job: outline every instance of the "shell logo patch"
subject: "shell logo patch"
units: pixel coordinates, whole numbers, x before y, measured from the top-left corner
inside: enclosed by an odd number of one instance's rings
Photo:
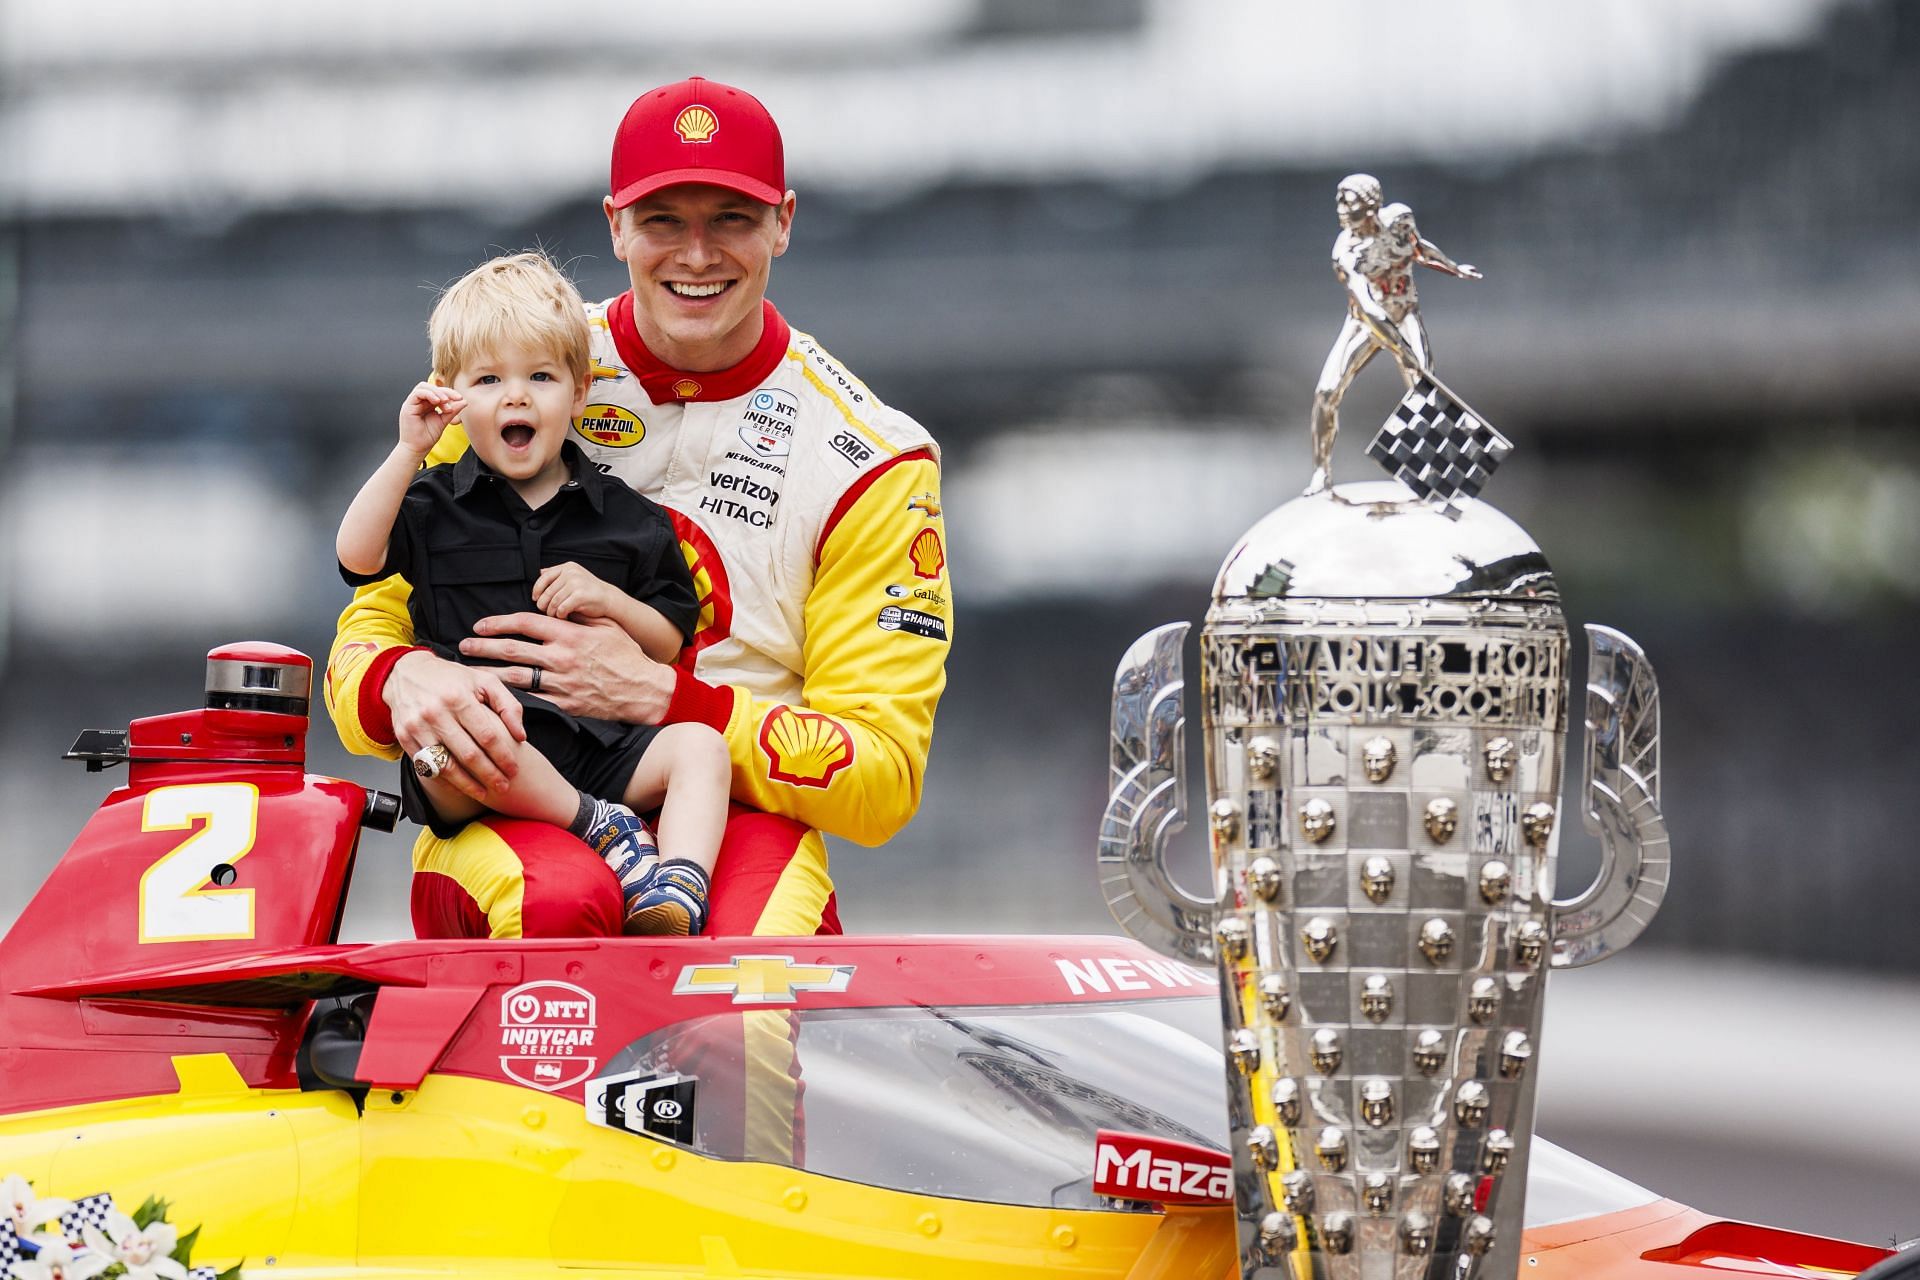
[[[699,395],[703,389],[700,383],[692,379],[681,379],[673,384],[673,392],[679,399],[690,399]]]
[[[908,554],[915,576],[927,580],[938,580],[945,563],[943,543],[937,531],[932,528],[924,528],[913,540],[908,550]]]
[[[828,788],[834,776],[854,760],[854,745],[846,728],[824,715],[780,705],[768,713],[762,724],[758,741],[769,762],[769,778],[791,786]]]
[[[354,670],[364,665],[379,647],[371,641],[343,643],[335,652],[326,670],[324,680],[326,701],[330,704],[335,701],[336,678],[343,679]]]
[[[725,566],[713,541],[701,528],[679,511],[666,508],[679,542],[679,548],[691,574],[698,606],[694,638],[682,651],[677,666],[693,675],[695,660],[700,652],[730,635],[732,612],[730,584]]]
[[[585,439],[595,444],[616,448],[628,448],[642,441],[646,431],[644,423],[637,415],[622,407],[609,404],[589,404],[575,424],[576,431]]]
[[[719,123],[713,112],[705,105],[695,104],[683,109],[674,120],[672,127],[683,142],[691,144],[709,142],[717,131]]]

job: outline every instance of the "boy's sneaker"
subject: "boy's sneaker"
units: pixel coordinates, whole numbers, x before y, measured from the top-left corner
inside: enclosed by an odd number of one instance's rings
[[[693,861],[676,859],[660,864],[650,883],[635,897],[628,899],[624,933],[629,934],[688,936],[704,932],[708,917],[709,875]]]
[[[604,859],[619,880],[626,909],[631,912],[635,899],[645,891],[661,866],[655,837],[646,824],[624,805],[596,799],[596,809],[585,839],[589,846]]]

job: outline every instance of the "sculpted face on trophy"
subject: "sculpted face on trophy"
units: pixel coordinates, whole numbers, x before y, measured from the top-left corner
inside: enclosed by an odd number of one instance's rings
[[[1332,1280],[1505,1280],[1516,1275],[1546,974],[1606,957],[1641,933],[1665,893],[1668,852],[1659,803],[1658,684],[1640,649],[1618,632],[1590,625],[1580,812],[1604,845],[1601,878],[1570,899],[1553,895],[1563,752],[1569,742],[1568,632],[1552,570],[1531,537],[1477,495],[1512,446],[1435,374],[1412,268],[1479,280],[1422,236],[1407,205],[1385,203],[1377,180],[1356,173],[1335,190],[1334,274],[1345,291],[1345,316],[1316,388],[1306,424],[1314,465],[1308,490],[1257,521],[1221,565],[1201,638],[1207,820],[1216,893],[1196,894],[1167,875],[1165,841],[1185,817],[1183,622],[1155,629],[1130,647],[1116,676],[1109,799],[1098,859],[1109,904],[1128,931],[1169,953],[1219,967],[1242,1271],[1247,1280],[1323,1275]],[[1389,353],[1408,390],[1366,450],[1393,479],[1334,485],[1330,467],[1341,397],[1379,351]]]

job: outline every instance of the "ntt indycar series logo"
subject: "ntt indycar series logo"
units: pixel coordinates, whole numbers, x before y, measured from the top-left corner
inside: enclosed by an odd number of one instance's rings
[[[522,984],[504,993],[501,1005],[501,1068],[509,1078],[521,1084],[548,1092],[564,1089],[589,1077],[597,1061],[593,1050],[597,1028],[594,995],[576,985],[557,981],[537,981]]]
[[[1231,1157],[1225,1152],[1163,1138],[1101,1129],[1096,1136],[1096,1166],[1092,1190],[1098,1195],[1127,1200],[1196,1205],[1233,1203]]]

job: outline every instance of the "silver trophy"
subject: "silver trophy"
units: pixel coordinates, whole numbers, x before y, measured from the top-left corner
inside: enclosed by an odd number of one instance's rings
[[[1358,174],[1341,185],[1342,234],[1335,255],[1363,341],[1343,328],[1314,403],[1315,475],[1309,490],[1261,519],[1229,554],[1218,575],[1200,644],[1213,892],[1194,895],[1166,873],[1166,840],[1185,823],[1181,652],[1188,624],[1158,627],[1130,647],[1115,677],[1111,791],[1098,850],[1104,891],[1121,925],[1153,946],[1188,959],[1215,959],[1221,979],[1242,1277],[1422,1280],[1511,1277],[1517,1273],[1546,972],[1598,961],[1632,941],[1650,921],[1666,889],[1669,856],[1658,791],[1658,684],[1641,650],[1620,632],[1589,625],[1582,812],[1605,857],[1596,883],[1574,898],[1553,896],[1568,704],[1569,634],[1550,567],[1527,533],[1475,495],[1510,446],[1435,375],[1419,315],[1339,263],[1412,265],[1422,242],[1411,227],[1383,252],[1365,241],[1391,232],[1348,209],[1355,189],[1379,206],[1378,183]],[[1396,479],[1331,487],[1326,470],[1341,392],[1375,349],[1399,359],[1410,388],[1368,450]],[[1388,319],[1385,337],[1362,300]]]

